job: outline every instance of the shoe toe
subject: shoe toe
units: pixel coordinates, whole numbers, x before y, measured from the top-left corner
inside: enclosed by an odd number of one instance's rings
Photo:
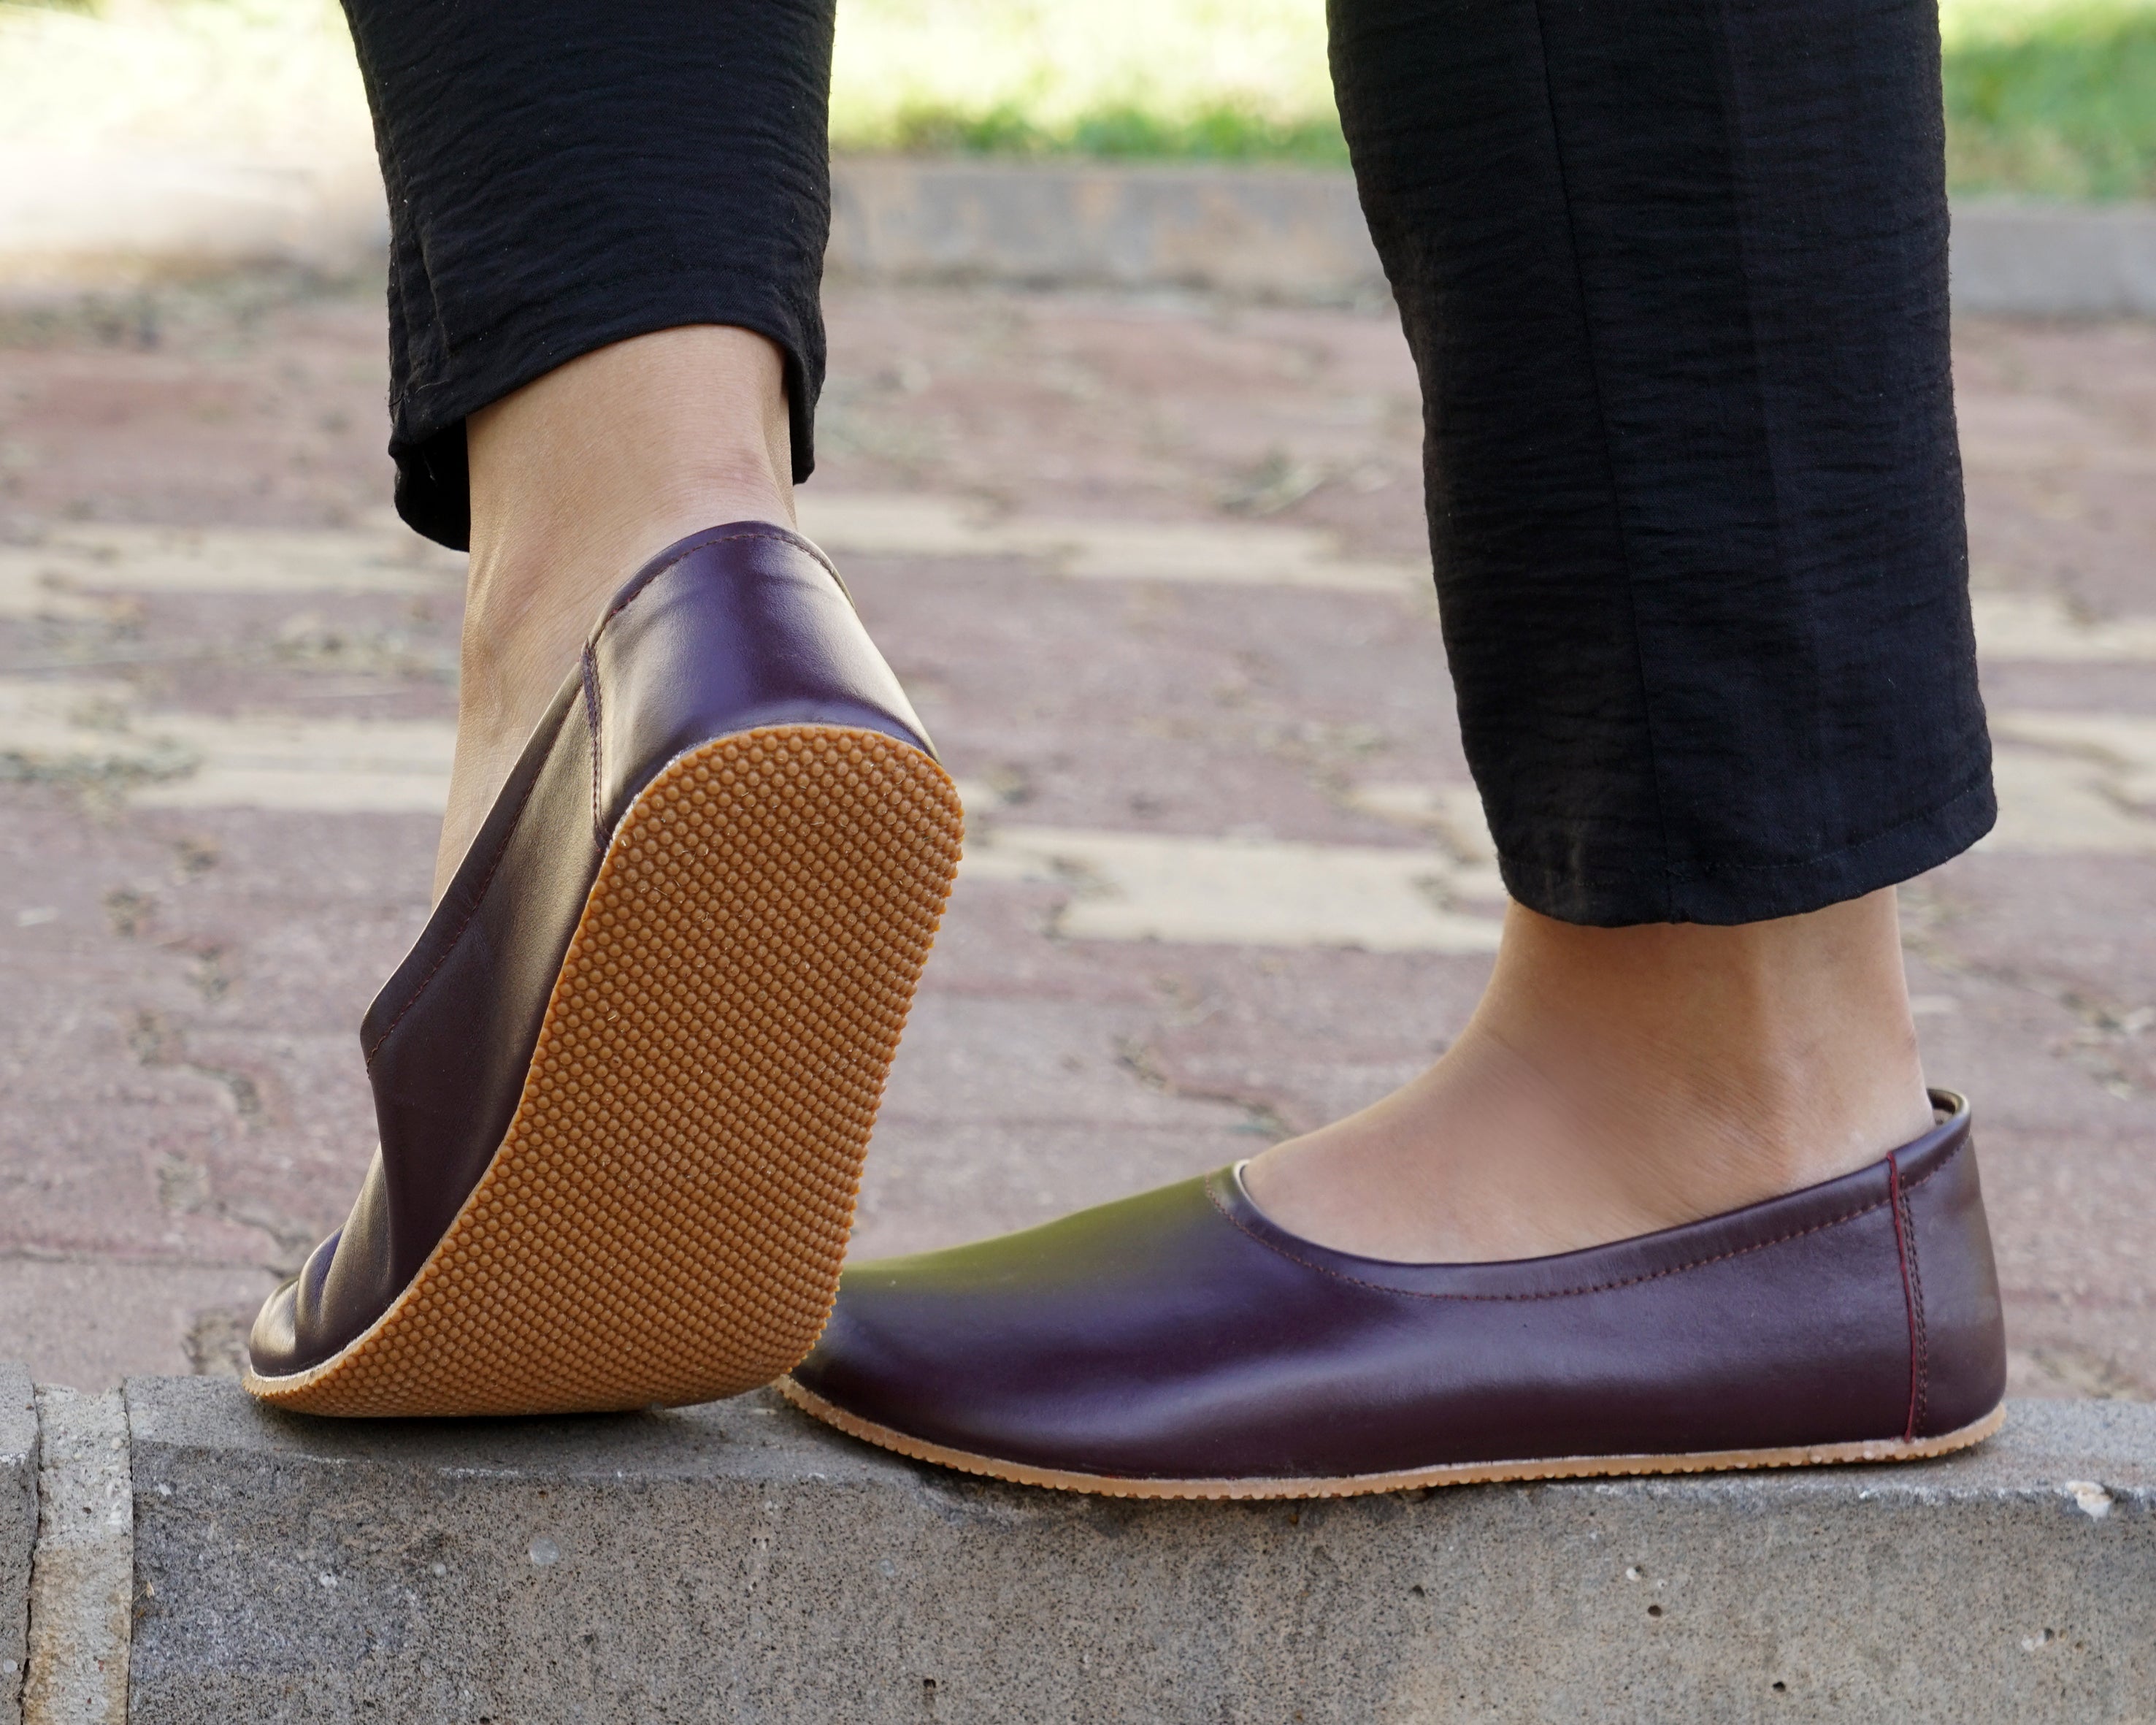
[[[253,1375],[265,1379],[290,1375],[310,1364],[302,1296],[310,1287],[316,1290],[316,1306],[320,1306],[319,1292],[328,1274],[342,1233],[341,1229],[316,1247],[299,1274],[283,1281],[268,1297],[259,1311],[249,1334],[247,1350]]]

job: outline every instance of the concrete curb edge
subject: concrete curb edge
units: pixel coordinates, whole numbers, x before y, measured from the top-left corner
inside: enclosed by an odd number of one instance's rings
[[[0,1725],[20,1725],[23,1679],[27,1663],[28,1604],[33,1558],[38,1531],[38,1424],[31,1378],[25,1366],[0,1361]]]
[[[834,281],[953,282],[1211,291],[1292,303],[1373,303],[1387,291],[1350,178],[1344,171],[1177,163],[1046,162],[867,157],[835,160],[829,271]],[[321,166],[47,151],[0,186],[0,286],[18,294],[59,292],[270,263],[336,275],[377,266],[387,234],[381,192],[363,162]],[[1954,203],[1952,270],[1957,310],[2005,315],[2156,317],[2156,204],[2078,206],[1969,198]]]
[[[1286,1697],[1309,1722],[1625,1715],[1722,1721],[1937,1716],[1969,1722],[2143,1721],[2156,1685],[2156,1404],[2015,1403],[2001,1436],[1964,1455],[1910,1465],[1491,1486],[1309,1504],[1137,1504],[1043,1492],[957,1476],[850,1443],[762,1393],[677,1413],[581,1420],[391,1424],[303,1421],[263,1411],[228,1379],[132,1379],[121,1398],[40,1391],[46,1419],[48,1495],[103,1501],[120,1479],[132,1525],[90,1542],[100,1574],[121,1551],[132,1584],[75,1589],[121,1640],[67,1717],[120,1721],[117,1671],[134,1725],[264,1725],[393,1717],[551,1722],[747,1716],[774,1722],[1064,1717],[1154,1722],[1282,1717]],[[13,1403],[0,1457],[24,1450]]]

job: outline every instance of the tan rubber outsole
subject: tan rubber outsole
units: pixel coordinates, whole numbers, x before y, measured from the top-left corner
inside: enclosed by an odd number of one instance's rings
[[[870,1130],[903,1023],[957,871],[963,816],[950,778],[921,751],[870,730],[786,724],[718,739],[671,762],[638,797],[614,833],[555,983],[516,1115],[490,1166],[422,1269],[380,1320],[334,1357],[300,1374],[246,1381],[258,1398],[293,1411],[346,1416],[472,1415],[598,1411],[709,1401],[771,1382],[805,1357],[831,1310]]]
[[[1172,1499],[1301,1499],[1338,1497],[1468,1484],[1749,1470],[1820,1465],[1904,1461],[1934,1457],[1974,1444],[1998,1431],[2006,1417],[2003,1403],[1983,1419],[1950,1434],[1911,1440],[1872,1440],[1793,1448],[1653,1455],[1625,1455],[1450,1465],[1385,1473],[1331,1478],[1178,1479],[1128,1478],[1039,1468],[945,1448],[865,1420],[836,1407],[786,1377],[776,1386],[793,1405],[850,1435],[919,1460],[1027,1486],[1119,1497]]]

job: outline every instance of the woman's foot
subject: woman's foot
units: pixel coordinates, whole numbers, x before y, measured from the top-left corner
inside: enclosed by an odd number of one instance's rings
[[[348,1416],[546,1413],[701,1401],[766,1383],[805,1354],[829,1313],[881,1086],[956,868],[962,817],[953,787],[827,559],[785,527],[777,355],[742,332],[688,330],[599,352],[505,401],[472,426],[475,549],[456,776],[430,921],[362,1026],[382,1144],[346,1221],[266,1303],[250,1335],[250,1390],[291,1410]]]
[[[1793,1191],[1862,1167],[1926,1130],[1932,1119],[1907,998],[1893,892],[1891,888],[1803,916],[1740,926],[1573,927],[1512,906],[1492,981],[1466,1030],[1437,1063],[1412,1082],[1357,1115],[1261,1153],[1244,1171],[1251,1198],[1281,1228],[1343,1252],[1409,1262],[1471,1262],[1540,1256],[1642,1234]]]
[[[472,415],[466,426],[471,500],[471,557],[463,628],[458,744],[434,878],[438,899],[607,600],[657,551],[714,523],[749,519],[793,527],[788,410],[780,351],[765,337],[737,327],[694,325],[655,332],[588,353]]]
[[[767,1383],[805,1354],[829,1311],[880,1092],[957,866],[961,818],[956,792],[827,563],[798,536],[752,520],[715,527],[665,550],[617,595],[546,712],[415,945],[362,1026],[382,1144],[347,1221],[269,1301],[250,1335],[251,1390],[294,1411],[350,1415],[531,1413],[701,1402]]]
[[[1971,1444],[1996,1427],[2005,1370],[1999,1300],[1964,1103],[1924,1091],[1903,989],[1892,892],[1801,917],[1743,928],[1573,929],[1516,908],[1489,991],[1461,1040],[1423,1077],[1359,1115],[1229,1169],[979,1246],[848,1269],[830,1326],[783,1388],[802,1407],[847,1431],[916,1457],[1030,1483],[1133,1496],[1312,1496],[1491,1479],[1913,1458]]]

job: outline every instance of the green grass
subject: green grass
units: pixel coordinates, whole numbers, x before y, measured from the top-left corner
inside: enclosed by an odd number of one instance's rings
[[[1950,41],[1945,67],[1949,178],[1957,189],[2099,199],[2156,198],[2156,7],[2109,5],[2061,11],[2010,37]]]
[[[880,145],[915,155],[973,154],[1040,157],[1074,156],[1103,159],[1271,162],[1335,167],[1348,163],[1346,142],[1333,115],[1285,119],[1229,104],[1204,106],[1171,117],[1130,102],[1080,111],[1059,123],[1045,124],[1017,103],[973,113],[931,107],[908,108],[894,114]]]
[[[1002,154],[1345,161],[1326,66],[1323,0],[839,0],[832,106],[832,142],[838,149]]]
[[[1215,0],[842,0],[833,119],[839,148],[954,154],[1219,159],[1339,165],[1347,155],[1324,76],[1322,0],[1245,0],[1231,10]],[[1949,179],[1956,190],[2082,198],[2156,198],[2156,0],[1943,0]]]

